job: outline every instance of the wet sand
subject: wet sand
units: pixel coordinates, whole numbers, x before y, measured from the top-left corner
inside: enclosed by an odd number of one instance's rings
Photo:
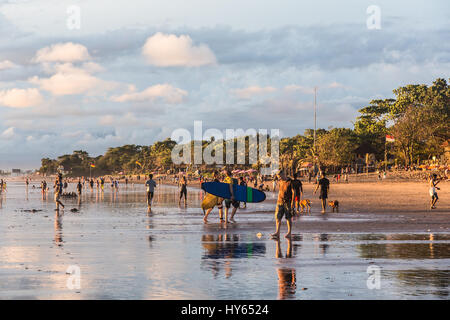
[[[148,212],[145,203],[145,189],[143,185],[123,187],[117,192],[106,187],[104,192],[85,189],[80,203],[75,199],[65,199],[66,209],[58,214],[54,212],[53,194],[49,193],[46,199],[42,199],[40,190],[30,188],[26,191],[23,183],[10,182],[0,204],[0,299],[406,299],[448,299],[450,279],[450,231],[438,228],[447,224],[436,224],[437,231],[427,231],[428,225],[440,215],[447,218],[447,213],[438,211],[424,223],[404,222],[405,217],[413,219],[427,211],[409,213],[380,211],[364,212],[355,209],[359,200],[351,202],[355,194],[348,195],[351,186],[332,186],[330,195],[342,202],[341,213],[321,215],[317,200],[313,200],[312,216],[301,216],[295,223],[292,240],[275,241],[268,238],[274,227],[273,206],[276,196],[269,192],[268,200],[260,204],[249,204],[247,209],[238,211],[235,224],[225,225],[217,222],[217,212],[213,213],[208,224],[203,224],[201,210],[202,190],[188,187],[188,205],[179,207],[177,187],[159,186],[155,195],[152,212]],[[381,276],[381,289],[369,289],[367,285],[369,267],[379,268]],[[74,266],[80,270],[80,287],[68,288]],[[306,194],[310,195],[311,186],[306,185]],[[448,202],[442,201],[440,208],[444,209]],[[414,184],[410,192],[418,192]],[[70,185],[68,191],[73,191],[75,185]],[[447,194],[440,192],[442,200]]]

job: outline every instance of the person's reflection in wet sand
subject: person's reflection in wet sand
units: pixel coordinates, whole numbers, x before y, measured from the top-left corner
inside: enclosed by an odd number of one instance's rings
[[[321,245],[320,243],[319,248],[321,248],[323,256],[324,255],[327,253],[329,246],[327,243],[321,243],[323,242],[327,242],[328,240],[328,234],[320,234],[320,239]]]
[[[63,214],[58,211],[55,214],[54,228],[55,232],[54,240],[55,242],[58,246],[62,246],[63,241],[62,234],[62,218]]]
[[[295,298],[296,288],[296,272],[295,268],[285,267],[277,268],[278,284],[278,299],[282,300],[287,299],[291,299]],[[287,248],[285,258],[292,258],[292,240],[287,238]],[[276,252],[275,254],[277,259],[283,258],[281,246],[281,242],[278,238],[277,243]]]

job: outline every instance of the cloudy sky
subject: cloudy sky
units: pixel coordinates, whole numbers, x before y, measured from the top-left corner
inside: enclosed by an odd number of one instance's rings
[[[318,126],[323,128],[336,127],[351,127],[359,109],[375,98],[391,97],[393,88],[410,83],[430,83],[438,77],[450,78],[450,4],[447,0],[423,1],[323,0],[309,1],[287,0],[114,0],[28,0],[0,1],[0,169],[39,167],[41,157],[53,157],[81,149],[94,155],[103,154],[108,147],[132,143],[146,145],[171,136],[173,129],[181,128],[192,129],[194,120],[202,120],[204,129],[249,128],[279,128],[283,135],[295,135],[313,126],[313,87],[318,86]],[[374,11],[366,11],[372,4],[380,8],[380,29],[367,28],[367,19],[371,23]]]

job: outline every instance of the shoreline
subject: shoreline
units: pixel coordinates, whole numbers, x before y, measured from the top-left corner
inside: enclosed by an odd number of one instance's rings
[[[323,232],[346,233],[424,232],[450,232],[450,183],[444,181],[440,184],[439,199],[436,209],[430,210],[427,184],[423,182],[405,181],[379,181],[377,182],[367,182],[331,183],[329,195],[329,200],[340,200],[340,213],[332,213],[329,207],[326,214],[322,216],[318,195],[312,195],[315,184],[303,182],[304,194],[303,199],[310,199],[312,206],[312,215],[302,215],[293,219],[293,232],[312,233]],[[236,223],[229,224],[225,227],[223,223],[218,222],[218,208],[213,209],[207,224],[202,223],[202,210],[198,207],[199,217],[198,224],[203,224],[207,232],[228,231],[256,231],[273,232],[275,220],[255,222],[244,221],[245,217],[253,214],[274,215],[276,199],[269,199],[264,202],[269,205],[271,209],[258,210],[246,213],[245,209],[239,209],[235,217]],[[188,187],[197,190],[201,190],[198,181],[191,181]],[[168,186],[177,187],[171,180],[165,180],[160,184]],[[283,217],[282,226],[282,232],[286,232],[286,224]],[[143,180],[129,183],[143,184]],[[271,195],[277,195],[271,192]]]

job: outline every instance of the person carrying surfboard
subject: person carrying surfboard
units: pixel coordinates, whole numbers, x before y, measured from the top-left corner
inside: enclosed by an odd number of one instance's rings
[[[206,224],[207,222],[207,218],[216,204],[219,210],[219,218],[222,223],[223,219],[223,198],[207,193],[203,201],[202,202],[201,206],[204,213],[204,217],[203,219]],[[220,182],[219,172],[215,171],[214,170],[213,177],[213,181],[216,182]]]
[[[292,186],[292,182],[290,178],[286,177],[285,173],[281,170],[277,175],[279,188],[277,203],[275,212],[276,226],[276,232],[271,235],[273,239],[279,239],[280,231],[281,221],[284,215],[287,222],[288,231],[285,236],[285,238],[291,238],[292,218],[291,206],[292,198],[295,197],[294,190]]]
[[[234,184],[238,184],[238,180],[232,177],[232,172],[228,168],[225,172],[226,176],[223,182],[229,184],[230,191],[231,195],[231,199],[225,199],[225,223],[229,223],[229,221],[235,222],[234,221],[234,216],[236,212],[240,205],[240,202],[235,200],[234,196],[233,185]],[[232,205],[233,207],[230,218],[228,221],[228,212],[231,207]]]

